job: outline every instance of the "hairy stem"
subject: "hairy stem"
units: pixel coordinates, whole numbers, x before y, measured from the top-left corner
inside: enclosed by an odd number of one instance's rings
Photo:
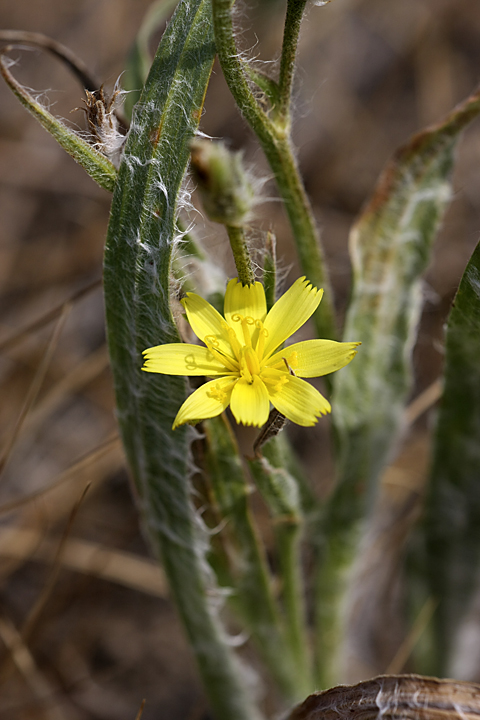
[[[285,469],[282,455],[279,451],[278,438],[272,438],[264,447],[265,455],[249,461],[249,466],[259,491],[267,505],[273,518],[280,573],[281,592],[285,613],[284,618],[286,635],[290,650],[295,661],[295,679],[299,691],[305,695],[313,690],[311,667],[307,640],[300,553],[300,537],[302,525],[302,514],[297,484],[295,480]]]
[[[279,99],[278,106],[275,110],[275,120],[276,124],[282,124],[288,128],[290,124],[290,108],[294,74],[296,53],[301,23],[306,4],[306,0],[288,0],[284,32],[278,85],[279,89]]]
[[[284,518],[278,522],[275,531],[276,540],[279,551],[279,559],[281,566],[282,592],[285,608],[287,634],[291,650],[297,666],[303,677],[303,687],[307,693],[311,691],[313,686],[310,674],[310,667],[304,602],[303,595],[303,583],[300,556],[301,522],[298,517]]]
[[[207,451],[206,456],[213,496],[226,527],[222,532],[227,552],[230,574],[234,581],[235,592],[232,598],[237,611],[244,620],[256,643],[263,658],[278,686],[287,700],[291,702],[300,699],[304,694],[296,681],[297,658],[289,643],[289,632],[285,632],[274,595],[264,547],[249,508],[248,498],[251,492],[234,435],[226,417],[222,415],[209,421],[204,428]]]
[[[295,157],[288,127],[282,122],[276,123],[269,118],[258,104],[249,87],[246,74],[238,55],[234,37],[231,10],[235,0],[212,0],[214,29],[217,51],[226,80],[241,112],[257,136],[272,169],[289,218],[303,271],[314,285],[325,288],[324,300],[314,316],[318,336],[330,338],[335,337],[335,330],[332,295],[311,205],[306,194]],[[293,71],[290,67],[293,61],[292,43],[296,33],[292,30],[287,41],[289,60],[284,60],[284,83],[290,87]],[[291,19],[287,13],[287,23]]]
[[[255,277],[249,252],[245,236],[244,228],[230,225],[227,225],[226,227],[236,267],[238,274],[238,278],[243,285],[250,285],[255,282]]]

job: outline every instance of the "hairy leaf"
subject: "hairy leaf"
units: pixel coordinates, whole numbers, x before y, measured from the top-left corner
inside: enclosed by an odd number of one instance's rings
[[[213,588],[208,588],[202,549],[206,548],[206,539],[201,534],[189,499],[189,445],[192,433],[186,427],[172,431],[172,422],[188,391],[183,378],[143,373],[141,353],[146,347],[179,340],[170,305],[170,267],[179,195],[189,156],[189,145],[198,125],[215,52],[209,0],[182,0],[164,34],[140,99],[134,110],[129,138],[125,150],[114,195],[105,256],[105,298],[108,335],[121,433],[139,498],[139,504],[154,553],[162,558],[172,591],[198,661],[215,717],[236,720],[259,717],[245,693],[238,666],[225,640],[211,601]]]
[[[426,569],[430,582],[430,590],[439,603],[435,619],[437,671],[444,672],[451,652],[455,634],[468,612],[474,591],[478,589],[480,562],[480,278],[480,245],[478,245],[469,262],[462,279],[449,317],[446,336],[445,385],[436,429],[430,485],[426,513],[427,558]]]
[[[156,0],[148,9],[128,57],[122,80],[123,89],[127,92],[125,99],[124,109],[126,116],[130,119],[135,105],[138,101],[153,60],[149,47],[153,36],[167,19],[177,4],[177,0]]]
[[[451,194],[450,178],[454,159],[454,150],[459,133],[480,111],[480,94],[476,93],[451,113],[445,121],[416,135],[408,144],[399,150],[382,175],[373,197],[352,230],[350,241],[354,278],[353,294],[346,321],[344,339],[362,341],[361,350],[353,363],[335,376],[334,419],[339,439],[340,461],[340,481],[335,500],[339,513],[346,518],[358,515],[365,506],[365,498],[373,487],[396,441],[401,422],[403,408],[411,383],[411,356],[422,299],[420,279],[429,261],[432,244]]]
[[[476,93],[453,111],[445,121],[418,134],[398,151],[383,173],[372,198],[352,230],[350,241],[354,280],[353,293],[346,321],[344,339],[361,341],[362,345],[354,363],[336,374],[332,405],[337,437],[338,462],[338,480],[326,509],[324,518],[325,540],[323,558],[319,574],[318,624],[319,632],[317,643],[321,682],[328,685],[335,681],[337,669],[332,661],[333,648],[340,644],[342,595],[345,591],[345,579],[354,559],[362,530],[361,520],[373,510],[380,474],[393,453],[401,429],[403,410],[411,383],[411,357],[421,305],[421,277],[429,261],[432,244],[451,194],[450,178],[454,160],[454,150],[460,132],[480,111],[480,93]]]

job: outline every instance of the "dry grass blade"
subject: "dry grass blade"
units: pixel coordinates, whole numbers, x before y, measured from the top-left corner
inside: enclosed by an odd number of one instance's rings
[[[106,345],[104,345],[96,351],[92,353],[80,363],[67,375],[59,381],[41,401],[29,415],[25,423],[25,428],[40,425],[45,419],[49,415],[55,411],[68,396],[76,392],[100,375],[109,366],[109,359]]]
[[[48,720],[66,720],[65,715],[55,703],[55,689],[51,687],[49,682],[39,670],[33,657],[18,631],[7,618],[3,617],[0,620],[0,636],[5,646],[9,651],[11,659],[25,680],[35,696],[46,706]]]
[[[442,680],[414,675],[384,675],[350,686],[339,686],[310,696],[290,713],[287,720],[377,720],[384,717],[393,720],[470,720],[480,717],[480,684]]]
[[[22,430],[25,421],[34,404],[42,385],[49,367],[61,333],[66,319],[72,307],[71,302],[64,306],[61,314],[56,323],[50,340],[46,348],[29,389],[19,416],[16,423],[13,431],[4,449],[0,459],[0,473],[3,471],[8,461],[16,441]]]
[[[443,382],[439,379],[431,384],[410,403],[405,410],[404,418],[406,425],[411,425],[425,412],[440,399],[443,389]]]
[[[39,318],[33,321],[21,329],[12,333],[0,341],[0,352],[8,349],[19,342],[32,333],[40,329],[54,320],[63,313],[66,306],[74,304],[93,291],[101,286],[102,280],[98,279],[72,294],[67,300],[56,306],[44,314]]]
[[[42,591],[30,611],[26,620],[23,625],[21,633],[23,639],[26,640],[31,636],[37,625],[49,600],[55,586],[61,570],[61,559],[69,536],[72,530],[77,514],[90,487],[89,483],[83,490],[79,498],[72,509],[57,550],[49,576]]]
[[[84,470],[95,463],[114,448],[120,444],[120,439],[117,433],[114,433],[96,448],[88,453],[83,457],[58,476],[46,487],[33,493],[0,505],[0,515],[16,510],[25,505],[41,497],[47,493],[73,478],[78,473]]]
[[[144,698],[141,703],[141,705],[137,714],[135,720],[141,720],[142,714],[143,716],[143,712],[146,702],[146,701]]]
[[[98,577],[153,596],[165,598],[168,592],[167,585],[163,572],[155,561],[120,550],[107,548],[98,544],[80,539],[70,538],[65,541],[59,561],[63,568]],[[42,538],[39,531],[30,529],[12,528],[0,533],[0,557],[14,558],[21,561],[33,560],[50,563],[54,560],[57,552],[58,542],[50,538]]]

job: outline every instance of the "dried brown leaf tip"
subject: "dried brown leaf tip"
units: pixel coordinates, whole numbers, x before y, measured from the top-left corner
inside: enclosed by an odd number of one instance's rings
[[[121,152],[125,139],[116,111],[117,98],[121,95],[121,91],[117,85],[110,96],[106,93],[103,84],[100,89],[92,92],[85,88],[86,97],[83,101],[85,105],[84,110],[86,117],[88,131],[97,149],[105,155],[118,167]]]
[[[304,702],[293,709],[286,720],[375,720],[379,719],[402,720],[471,720],[480,718],[480,684],[424,677],[417,675],[391,675],[377,677],[352,686],[337,686],[326,691],[309,696]]]

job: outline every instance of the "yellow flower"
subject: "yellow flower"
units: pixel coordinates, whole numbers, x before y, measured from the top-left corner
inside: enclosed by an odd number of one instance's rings
[[[305,323],[318,307],[323,294],[302,277],[295,282],[267,313],[264,288],[260,282],[245,286],[236,279],[230,280],[226,289],[223,318],[205,299],[191,292],[181,301],[192,329],[206,347],[183,343],[164,344],[144,350],[145,363],[142,370],[170,375],[203,376],[214,378],[193,392],[182,405],[173,424],[173,429],[181,425],[217,416],[229,406],[238,423],[260,427],[267,421],[271,404],[289,420],[303,426],[313,426],[317,421],[318,417],[331,411],[330,403],[312,386],[301,379],[320,376],[336,371],[350,362],[356,354],[357,342],[345,343],[315,339],[296,343],[282,349],[283,343]]]

